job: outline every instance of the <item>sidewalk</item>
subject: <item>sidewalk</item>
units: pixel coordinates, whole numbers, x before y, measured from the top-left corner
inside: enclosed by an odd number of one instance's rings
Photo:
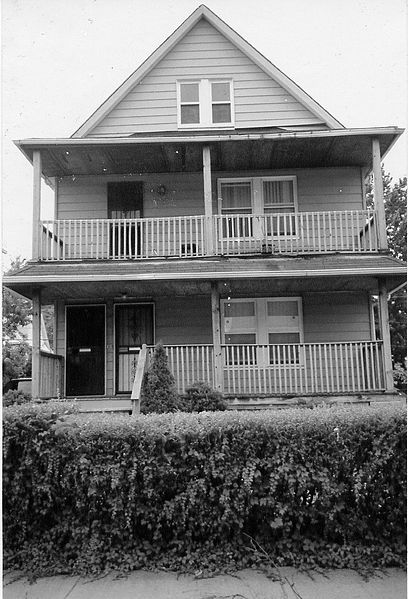
[[[313,578],[292,568],[279,568],[281,581],[272,581],[263,574],[254,570],[243,570],[231,575],[221,575],[213,578],[197,579],[191,576],[160,572],[136,571],[123,579],[111,574],[99,579],[62,576],[40,579],[31,585],[24,579],[13,581],[18,574],[8,574],[3,581],[3,599],[173,599],[406,599],[406,572],[398,569],[389,569],[371,578],[367,582],[356,572],[349,570],[338,570],[330,571],[324,576],[320,574],[312,574]]]

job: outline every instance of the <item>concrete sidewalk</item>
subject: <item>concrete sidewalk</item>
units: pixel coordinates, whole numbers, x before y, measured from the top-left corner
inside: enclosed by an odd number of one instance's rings
[[[308,575],[291,568],[279,568],[280,580],[271,580],[259,571],[246,569],[231,575],[222,575],[212,578],[196,579],[192,576],[178,575],[174,573],[139,571],[131,573],[127,577],[111,574],[100,579],[60,576],[40,579],[31,586],[24,578],[15,580],[18,574],[7,574],[3,581],[3,599],[245,599],[407,599],[406,573],[399,569],[388,569],[370,578],[367,582],[356,572],[349,570],[339,570],[329,571],[324,575],[312,573]]]

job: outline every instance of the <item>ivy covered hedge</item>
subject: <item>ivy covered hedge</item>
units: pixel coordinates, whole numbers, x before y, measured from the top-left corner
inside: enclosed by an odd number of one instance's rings
[[[142,567],[181,569],[185,571],[227,569],[252,566],[264,558],[275,564],[331,567],[398,566],[404,561],[406,488],[405,410],[401,407],[337,408],[259,412],[179,413],[138,417],[67,415],[64,404],[41,406],[14,406],[3,410],[4,470],[3,494],[5,566],[39,574],[72,573],[95,573],[111,569],[129,570]]]

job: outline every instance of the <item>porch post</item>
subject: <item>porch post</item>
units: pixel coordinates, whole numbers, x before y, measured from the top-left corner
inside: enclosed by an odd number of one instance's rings
[[[381,336],[383,343],[383,348],[384,370],[386,391],[390,392],[394,390],[393,370],[391,346],[389,323],[388,302],[388,295],[386,285],[384,279],[379,279],[379,318],[380,322]]]
[[[388,249],[388,244],[386,230],[386,223],[383,190],[382,174],[381,167],[381,161],[380,146],[378,138],[374,138],[372,141],[373,178],[374,188],[374,207],[377,213],[378,230],[379,240],[379,249],[386,250]]]
[[[33,222],[32,227],[32,260],[38,260],[40,256],[40,230],[41,208],[41,180],[42,164],[40,150],[34,150],[33,153]]]
[[[220,313],[220,295],[218,290],[218,286],[216,282],[211,282],[211,299],[212,323],[214,362],[214,385],[216,390],[222,392],[223,390],[223,372],[222,363],[221,340]]]
[[[210,146],[203,146],[203,172],[204,194],[204,205],[206,221],[205,232],[206,255],[210,255],[214,254],[213,216],[212,207],[212,196],[211,173],[211,165]]]
[[[38,288],[33,291],[32,298],[32,302],[33,306],[32,311],[32,399],[39,399],[41,390],[40,388],[41,374],[41,357],[40,353],[41,345],[41,292]]]

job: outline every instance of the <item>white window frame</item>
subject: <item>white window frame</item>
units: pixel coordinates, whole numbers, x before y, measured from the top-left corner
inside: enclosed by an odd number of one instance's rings
[[[222,202],[221,187],[223,183],[229,183],[250,182],[251,186],[251,196],[252,214],[257,215],[261,215],[265,214],[264,209],[263,186],[264,181],[293,181],[293,192],[294,200],[293,205],[295,214],[298,210],[298,200],[297,179],[297,175],[280,175],[278,176],[243,177],[235,178],[219,178],[217,181],[218,203],[218,213],[222,215]]]
[[[276,345],[274,344],[269,344],[269,333],[299,333],[299,344],[304,343],[303,309],[301,296],[288,296],[286,297],[269,297],[257,298],[251,297],[245,298],[223,299],[220,302],[222,341],[223,345],[227,345],[226,338],[228,334],[225,330],[225,304],[253,301],[255,306],[255,332],[253,326],[249,325],[247,326],[243,325],[238,328],[233,330],[232,334],[255,334],[256,345]],[[288,301],[297,302],[298,319],[298,323],[297,327],[284,326],[272,328],[268,322],[267,311],[267,306],[268,302],[283,302]],[[287,363],[276,365],[269,363],[265,364],[263,360],[258,357],[257,364],[258,367],[284,368],[297,368],[304,367],[304,354],[301,347],[299,353],[299,362],[295,364]],[[236,368],[240,368],[239,364]]]
[[[177,97],[177,125],[179,129],[202,129],[215,128],[219,129],[228,128],[234,128],[234,116],[235,112],[234,101],[233,79],[202,78],[202,79],[192,78],[194,79],[180,79],[176,81]],[[223,123],[213,123],[212,118],[212,108],[213,104],[226,104],[229,103],[231,112],[231,121]],[[181,123],[181,106],[184,104],[198,104],[199,108],[199,123]],[[181,85],[186,84],[192,84],[194,83],[199,85],[199,102],[181,102]],[[223,101],[213,101],[211,83],[228,83],[230,87],[230,98],[229,102]]]
[[[218,214],[223,215],[222,199],[221,188],[223,183],[230,183],[249,182],[251,189],[251,207],[253,216],[261,216],[266,215],[263,190],[263,183],[267,181],[291,181],[293,185],[293,214],[298,214],[298,200],[297,175],[279,175],[277,176],[263,176],[251,177],[229,178],[219,178],[217,181],[218,205]],[[278,236],[269,236],[260,230],[261,228],[254,218],[253,238],[278,238]],[[295,219],[295,234],[284,235],[284,239],[296,239],[298,235]],[[236,215],[241,214],[235,211],[227,214]],[[281,214],[287,214],[288,211],[283,210]],[[243,214],[243,216],[251,216],[248,214]]]

